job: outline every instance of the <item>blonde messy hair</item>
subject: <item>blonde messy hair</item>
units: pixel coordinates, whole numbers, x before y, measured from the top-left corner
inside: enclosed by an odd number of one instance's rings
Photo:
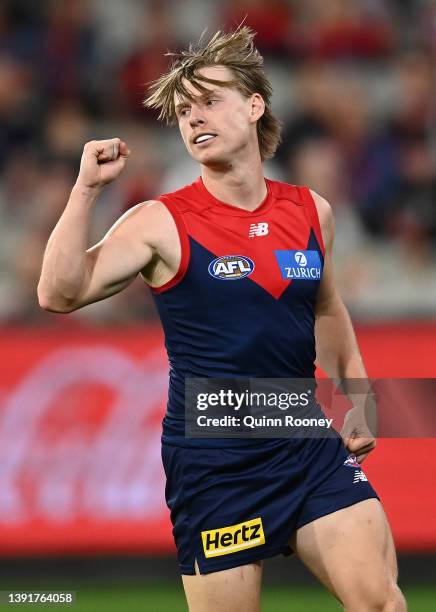
[[[201,94],[207,94],[207,89],[202,83],[235,88],[246,98],[257,92],[261,95],[265,103],[265,111],[257,123],[257,129],[260,152],[262,160],[272,158],[280,141],[281,124],[271,111],[271,101],[272,89],[263,67],[263,58],[253,44],[254,33],[249,27],[243,26],[230,33],[223,33],[219,31],[205,44],[200,40],[197,46],[191,44],[188,49],[177,53],[167,53],[173,59],[168,72],[152,83],[149,88],[150,95],[142,102],[146,107],[160,109],[159,119],[174,124],[177,120],[174,99],[174,94],[193,102],[193,98],[183,83],[184,79],[191,83]],[[235,77],[226,81],[207,78],[199,73],[200,69],[217,65],[227,67]]]

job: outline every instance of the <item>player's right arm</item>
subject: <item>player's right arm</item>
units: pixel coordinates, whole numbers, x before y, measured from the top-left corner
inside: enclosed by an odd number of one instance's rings
[[[38,297],[40,306],[49,311],[66,313],[77,309],[87,304],[101,300],[122,290],[151,262],[157,249],[156,238],[159,232],[159,202],[139,204],[125,213],[98,244],[88,249],[89,230],[93,207],[104,186],[115,179],[123,169],[129,154],[127,145],[117,138],[109,140],[88,142],[84,147],[79,174],[66,207],[48,242],[44,256],[41,275],[38,286]]]

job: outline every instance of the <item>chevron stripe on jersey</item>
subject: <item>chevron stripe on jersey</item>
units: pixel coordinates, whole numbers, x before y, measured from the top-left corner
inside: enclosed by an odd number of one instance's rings
[[[322,250],[322,240],[317,216],[313,201],[307,189],[267,180],[267,196],[260,206],[253,212],[248,211],[220,202],[207,191],[200,178],[195,183],[172,194],[166,194],[159,199],[168,205],[173,204],[182,215],[187,234],[218,257],[237,254],[248,257],[255,262],[255,270],[249,277],[273,296],[278,299],[291,281],[282,278],[274,251],[281,249],[301,250],[307,248],[312,229]],[[250,229],[255,219],[257,226],[267,223],[269,233],[258,238],[250,236]]]
[[[164,437],[184,437],[184,381],[186,377],[230,377],[313,378],[315,365],[314,311],[324,258],[324,248],[315,204],[308,188],[267,180],[267,196],[257,209],[250,212],[219,201],[207,191],[199,178],[194,184],[159,198],[172,214],[177,226],[182,246],[182,260],[176,276],[162,287],[152,291],[162,321],[171,368],[168,410],[164,423]],[[294,256],[296,269],[288,277],[286,271],[286,251]],[[299,273],[298,267],[308,261],[316,272],[312,276]],[[215,442],[204,439],[204,444]]]

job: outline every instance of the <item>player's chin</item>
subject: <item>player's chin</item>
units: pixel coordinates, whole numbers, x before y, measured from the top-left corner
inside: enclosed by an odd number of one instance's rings
[[[223,152],[219,151],[205,150],[198,151],[192,151],[191,154],[194,160],[203,165],[210,166],[226,166],[228,163],[227,157]]]

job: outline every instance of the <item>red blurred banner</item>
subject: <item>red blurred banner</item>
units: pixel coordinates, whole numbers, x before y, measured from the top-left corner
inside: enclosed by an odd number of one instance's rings
[[[104,330],[69,330],[1,329],[0,412],[0,555],[120,552],[165,553],[174,551],[168,512],[164,500],[164,476],[160,458],[160,433],[167,389],[168,368],[160,330],[154,327]],[[368,460],[365,469],[382,498],[399,548],[406,550],[436,550],[436,496],[434,478],[436,463],[436,440],[423,439],[379,440],[378,448]],[[407,325],[364,326],[358,330],[359,342],[371,377],[436,377],[436,325]]]

